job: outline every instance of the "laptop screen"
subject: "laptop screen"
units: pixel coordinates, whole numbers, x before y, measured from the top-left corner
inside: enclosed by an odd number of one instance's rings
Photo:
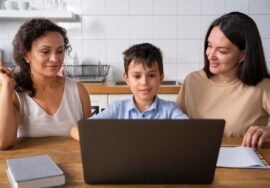
[[[221,144],[225,122],[224,120],[204,119],[167,120],[98,120],[90,119],[92,120],[83,120],[79,121],[79,128],[81,152],[82,158],[84,177],[86,183],[92,183],[96,184],[100,183],[105,184],[111,183],[116,184],[128,184],[132,183],[149,184],[208,184],[213,181],[219,149]]]

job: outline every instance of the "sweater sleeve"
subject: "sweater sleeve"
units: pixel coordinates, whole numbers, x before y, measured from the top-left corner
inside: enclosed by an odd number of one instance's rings
[[[269,84],[270,82],[268,78],[267,81],[263,83],[262,101],[262,108],[268,113],[269,117],[268,122],[268,126],[270,126],[270,84]]]
[[[186,81],[185,79],[181,87],[177,97],[176,102],[177,106],[181,109],[180,110],[186,114],[187,114],[187,112],[185,100],[186,95],[185,91],[186,85]]]

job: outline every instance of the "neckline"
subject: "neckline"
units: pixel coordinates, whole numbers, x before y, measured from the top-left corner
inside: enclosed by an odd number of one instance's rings
[[[36,108],[37,107],[45,114],[47,115],[45,116],[52,117],[53,117],[57,115],[62,107],[64,100],[65,96],[65,92],[67,85],[67,79],[65,79],[64,86],[63,94],[62,97],[61,102],[58,108],[54,114],[50,114],[46,111],[32,98],[28,95],[26,93],[26,95],[35,106],[36,104]]]

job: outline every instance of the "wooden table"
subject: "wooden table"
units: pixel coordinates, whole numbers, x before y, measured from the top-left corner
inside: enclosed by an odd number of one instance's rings
[[[11,158],[20,157],[43,154],[47,154],[51,156],[53,160],[57,163],[64,172],[66,177],[66,183],[65,187],[97,187],[102,188],[106,187],[113,188],[119,187],[124,188],[131,188],[135,187],[146,188],[158,188],[191,187],[201,188],[202,187],[212,187],[233,188],[238,187],[245,188],[249,187],[262,188],[270,188],[270,170],[250,169],[237,169],[217,168],[213,184],[207,185],[119,185],[88,185],[84,183],[82,169],[80,151],[79,143],[69,138],[59,137],[49,137],[47,138],[34,138],[21,140],[11,149],[4,151],[0,151],[0,188],[10,187],[6,173],[6,168],[7,168],[5,160]],[[241,142],[241,138],[223,138],[223,145],[239,145]],[[260,149],[260,152],[267,161],[270,162],[270,144],[264,147],[264,149]]]

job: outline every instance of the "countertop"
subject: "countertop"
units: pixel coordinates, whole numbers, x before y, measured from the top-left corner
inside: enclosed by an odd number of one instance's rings
[[[126,85],[115,85],[113,81],[108,81],[99,83],[86,82],[82,82],[86,88],[89,94],[130,94],[131,92],[130,88]],[[181,85],[161,85],[159,90],[158,93],[161,94],[178,94],[178,93],[180,89]]]

